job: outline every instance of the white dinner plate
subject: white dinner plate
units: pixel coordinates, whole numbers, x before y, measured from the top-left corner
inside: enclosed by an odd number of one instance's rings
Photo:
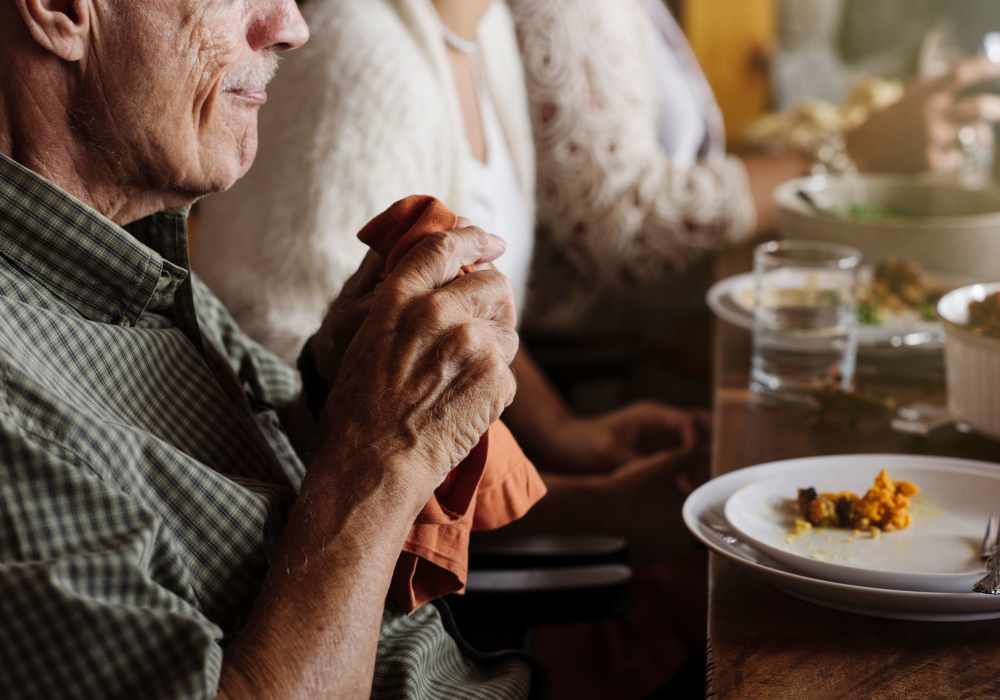
[[[1000,473],[1000,464],[951,459],[888,455],[851,455],[801,459],[778,462],[738,470],[709,481],[689,496],[683,507],[683,517],[689,530],[710,549],[795,597],[827,607],[876,617],[943,622],[952,621],[971,621],[1000,618],[1000,597],[974,593],[941,593],[868,587],[825,580],[789,571],[780,563],[739,540],[739,535],[730,529],[724,518],[724,505],[732,495],[747,485],[783,477],[793,478],[798,470],[820,466],[834,471],[839,465],[882,463],[888,467],[946,464],[986,474]]]
[[[893,318],[889,318],[878,324],[858,324],[857,329],[858,344],[863,347],[918,347],[930,349],[943,347],[944,331],[938,321],[922,321],[907,314]],[[754,276],[751,272],[729,277],[714,284],[707,294],[707,303],[714,313],[720,318],[739,327],[749,330],[753,330]],[[953,276],[933,275],[934,280],[945,288],[960,287],[970,281]],[[866,268],[864,273],[870,275],[870,269]]]
[[[873,460],[804,465],[791,474],[747,485],[729,497],[724,510],[726,519],[742,538],[789,568],[817,578],[874,587],[935,592],[967,593],[985,573],[985,567],[980,558],[980,547],[988,516],[1000,503],[1000,471],[988,473],[938,461],[914,464],[912,456],[905,459],[878,457]],[[816,528],[798,535],[791,535],[798,508],[795,501],[798,488],[813,487],[820,493],[847,491],[864,494],[881,468],[886,467],[891,478],[914,482],[922,491],[912,499],[912,521],[909,528],[876,536],[833,528]]]

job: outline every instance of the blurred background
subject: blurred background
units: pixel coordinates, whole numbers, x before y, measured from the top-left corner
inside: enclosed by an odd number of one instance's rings
[[[714,92],[724,118],[728,150],[742,156],[816,150],[825,141],[864,123],[873,114],[901,100],[908,84],[945,75],[962,61],[985,55],[1000,61],[1000,3],[993,0],[746,0],[737,3],[714,0],[664,0],[684,32]],[[674,341],[656,333],[624,342],[617,336],[594,348],[592,357],[581,352],[579,342],[568,352],[563,343],[547,343],[545,338],[530,338],[542,364],[575,406],[587,412],[602,410],[616,402],[651,396],[664,397],[683,405],[704,406],[711,404],[713,341],[712,317],[701,302],[710,283],[721,276],[716,258],[707,258],[677,277],[669,290],[661,281],[660,296],[691,297],[688,307],[642,308],[647,328],[670,327]],[[974,148],[979,162],[972,167],[981,187],[1000,174],[992,143],[995,139],[981,140]],[[615,298],[606,303],[607,317],[618,315],[626,303]],[[602,367],[631,367],[624,379],[613,370],[602,373]],[[984,91],[1000,93],[992,84]]]
[[[730,143],[737,147],[751,139],[748,134],[761,117],[775,111],[810,106],[821,112],[827,105],[843,105],[857,88],[876,80],[905,81],[912,78],[940,74],[964,57],[984,52],[984,36],[1000,29],[1000,4],[991,0],[748,0],[738,3],[721,3],[716,0],[668,0],[668,4],[686,33],[715,92],[725,118]]]

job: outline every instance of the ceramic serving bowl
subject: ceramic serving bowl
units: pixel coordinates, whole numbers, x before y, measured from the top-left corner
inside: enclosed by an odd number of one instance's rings
[[[848,176],[816,176],[793,180],[780,185],[775,192],[780,230],[785,237],[834,242],[859,248],[870,262],[893,256],[911,259],[936,272],[961,274],[980,279],[997,279],[1000,266],[1000,188],[971,189],[937,178],[852,175]]]
[[[992,438],[1000,440],[1000,339],[978,335],[968,328],[968,309],[970,302],[982,300],[1000,290],[1000,283],[966,285],[943,296],[938,305],[938,313],[945,330],[945,348],[949,409],[955,419]]]

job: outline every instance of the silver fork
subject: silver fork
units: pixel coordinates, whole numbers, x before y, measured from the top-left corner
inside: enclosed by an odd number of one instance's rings
[[[990,515],[982,544],[981,555],[987,562],[987,575],[974,585],[974,592],[1000,596],[1000,514],[995,513]]]

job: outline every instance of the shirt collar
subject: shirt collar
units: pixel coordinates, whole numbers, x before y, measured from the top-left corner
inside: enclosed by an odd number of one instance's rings
[[[133,325],[145,310],[161,311],[172,307],[175,293],[188,277],[186,209],[156,214],[122,228],[46,179],[0,153],[0,254],[87,318],[98,322]]]

